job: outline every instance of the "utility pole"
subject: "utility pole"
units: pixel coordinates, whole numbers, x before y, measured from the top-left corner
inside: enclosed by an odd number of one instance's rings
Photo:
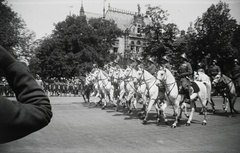
[[[71,8],[73,8],[73,6],[69,6],[69,16],[71,16]]]

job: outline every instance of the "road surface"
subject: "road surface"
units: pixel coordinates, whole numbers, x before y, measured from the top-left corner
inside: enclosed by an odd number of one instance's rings
[[[236,152],[240,152],[240,114],[231,118],[227,117],[222,108],[222,100],[219,96],[213,98],[216,104],[216,114],[212,114],[209,105],[208,121],[206,126],[200,125],[203,119],[203,115],[199,115],[196,111],[193,117],[193,123],[189,126],[185,126],[186,120],[184,116],[176,129],[170,128],[173,122],[172,111],[171,107],[167,109],[167,116],[169,120],[169,126],[163,122],[157,123],[154,116],[156,114],[153,108],[147,125],[143,125],[141,120],[138,119],[137,111],[135,111],[130,116],[126,110],[121,109],[116,113],[111,106],[102,111],[100,107],[88,106],[81,97],[50,97],[53,109],[53,117],[51,123],[46,127],[41,130],[29,135],[26,137],[16,141],[0,145],[0,153],[150,153],[154,152],[159,153],[178,152],[182,153],[189,152],[201,153],[204,152]],[[240,98],[238,97],[235,108],[240,112]],[[200,109],[200,105],[197,101],[198,112]]]

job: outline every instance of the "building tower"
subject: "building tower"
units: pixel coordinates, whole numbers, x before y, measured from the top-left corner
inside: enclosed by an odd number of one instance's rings
[[[83,1],[81,1],[80,16],[85,16],[85,12],[83,6]]]

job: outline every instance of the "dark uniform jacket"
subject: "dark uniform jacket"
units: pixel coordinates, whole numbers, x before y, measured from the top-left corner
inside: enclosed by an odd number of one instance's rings
[[[150,74],[155,75],[155,74],[157,70],[156,65],[152,63],[146,70],[150,73]]]
[[[238,65],[234,67],[232,71],[232,78],[235,80],[239,78],[240,78],[240,66]]]
[[[178,70],[179,77],[182,78],[186,78],[187,77],[192,78],[192,73],[193,73],[191,65],[189,62],[183,62],[185,63],[181,64]]]
[[[4,143],[18,139],[23,137],[44,127],[49,124],[52,114],[50,102],[48,98],[42,89],[37,83],[34,78],[30,73],[28,69],[19,62],[14,62],[4,70],[7,79],[11,87],[15,93],[17,101],[11,101],[4,97],[0,96],[0,143]]]
[[[212,65],[210,68],[210,75],[213,77],[217,75],[217,74],[221,72],[220,67],[216,65]]]

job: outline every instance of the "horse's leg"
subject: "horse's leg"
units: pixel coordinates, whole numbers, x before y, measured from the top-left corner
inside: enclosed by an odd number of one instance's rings
[[[116,104],[114,101],[115,97],[114,99],[114,93],[115,95],[114,91],[115,93],[114,89],[109,89],[109,95],[108,93],[109,100],[114,106],[115,108]],[[118,97],[117,94],[116,97]]]
[[[118,98],[116,103],[116,107],[115,111],[118,111],[119,106],[120,102],[122,99],[125,91],[124,90],[123,88],[120,92],[119,98]]]
[[[203,97],[199,97],[199,99],[202,105],[204,117],[204,119],[202,123],[202,125],[206,125],[207,123],[207,104],[208,100],[207,100]]]
[[[143,124],[146,124],[147,122],[148,115],[151,110],[152,107],[155,101],[155,99],[150,99],[146,112],[146,115],[144,119],[143,120]]]
[[[194,101],[197,96],[197,93],[193,93],[190,97],[190,106],[191,110],[190,115],[186,124],[186,126],[190,126],[193,116],[193,114],[195,110],[195,101]]]
[[[239,113],[234,107],[237,97],[237,95],[234,95],[232,99],[232,104],[233,110],[236,114],[240,114]]]
[[[167,102],[163,102],[165,103],[161,106],[162,111],[162,115],[165,123],[167,126],[168,122],[165,111],[167,107]],[[177,113],[176,111],[175,113]]]
[[[104,98],[102,109],[105,109],[107,105],[107,96],[108,96],[106,92],[107,91],[103,91],[102,96],[103,94],[103,100]]]
[[[156,100],[154,105],[157,113],[157,122],[160,122],[161,118],[162,111],[162,107],[157,103],[157,100]]]
[[[212,98],[211,97],[209,103],[211,104],[212,108],[212,112],[215,113],[216,112],[215,108],[215,104]]]
[[[226,114],[228,109],[229,103],[229,98],[225,96],[224,99],[225,107],[224,110]]]
[[[232,98],[229,94],[228,96],[228,100],[230,109],[230,113],[229,117],[232,117],[233,113],[232,99]]]

